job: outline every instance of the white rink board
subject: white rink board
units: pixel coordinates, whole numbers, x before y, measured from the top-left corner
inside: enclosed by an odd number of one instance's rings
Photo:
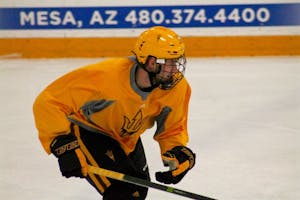
[[[299,3],[299,0],[293,1],[285,0],[253,0],[243,1],[239,0],[235,1],[217,0],[206,1],[202,0],[197,1],[195,0],[189,0],[182,3],[182,1],[150,1],[139,1],[123,0],[121,5],[119,1],[82,1],[56,0],[52,1],[48,0],[42,1],[37,1],[5,0],[0,2],[0,8],[13,8],[28,7],[32,8],[47,7],[62,7],[60,8],[74,7],[101,6],[99,7],[108,6],[147,6],[170,5],[168,6],[177,5],[217,5],[248,4],[285,3]],[[55,29],[47,30],[0,30],[0,38],[9,38],[13,37],[20,38],[49,37],[136,37],[145,29],[118,29],[117,31],[114,29],[107,28],[105,29],[80,29],[78,30],[74,29],[70,30],[66,29],[60,30]],[[235,35],[239,36],[250,35],[300,35],[300,26],[257,26],[250,27],[244,26],[246,27],[207,27],[201,28],[171,27],[182,36],[230,36]],[[42,16],[46,18],[50,16]]]

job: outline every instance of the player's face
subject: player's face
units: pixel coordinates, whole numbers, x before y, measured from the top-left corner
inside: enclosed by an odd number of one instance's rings
[[[152,84],[154,83],[154,85],[159,85],[161,89],[169,89],[176,85],[179,81],[183,78],[185,70],[186,60],[184,56],[182,56],[182,57],[174,59],[162,59],[153,57],[149,57],[147,62],[146,69],[149,73],[153,73],[151,74],[155,76],[150,76]]]
[[[159,74],[157,74],[157,76],[160,80],[162,82],[169,82],[171,81],[174,74],[179,72],[179,70],[177,66],[177,59],[165,59],[165,63],[164,64],[160,64],[161,69]]]
[[[156,62],[160,69],[159,73],[156,75],[156,79],[161,83],[162,87],[167,89],[172,87],[180,80],[181,80],[184,75],[186,61],[184,56],[179,58],[173,59],[157,59]]]

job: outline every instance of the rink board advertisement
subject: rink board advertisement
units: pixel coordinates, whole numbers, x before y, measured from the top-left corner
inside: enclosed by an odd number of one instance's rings
[[[0,8],[0,57],[52,58],[63,57],[89,57],[126,56],[131,53],[132,47],[138,35],[148,27],[157,26],[165,26],[173,29],[184,38],[186,46],[186,55],[195,57],[204,56],[292,55],[300,55],[300,2],[276,2],[240,1],[236,3],[221,1],[221,5],[215,1],[208,1],[204,4],[189,1],[184,5],[179,1],[162,5],[156,4],[150,5],[143,1],[143,5],[134,5],[126,1],[121,5],[117,4],[111,5],[101,2],[96,5],[89,1],[78,4],[73,3],[68,7],[62,5],[69,5],[69,1],[44,1],[40,3],[33,2],[21,5],[17,0],[10,0],[15,3],[7,4]]]
[[[168,6],[123,6],[89,7],[34,7],[12,8],[0,8],[0,30],[29,30],[52,29],[126,29],[145,28],[160,25],[177,28],[194,28],[217,27],[251,27],[256,26],[260,27],[265,26],[300,26],[300,3],[282,4],[247,4],[225,5],[200,5]]]

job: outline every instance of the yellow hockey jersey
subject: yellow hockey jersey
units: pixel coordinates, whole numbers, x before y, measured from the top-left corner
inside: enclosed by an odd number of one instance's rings
[[[186,79],[182,79],[175,87],[169,90],[164,90],[157,88],[150,92],[144,92],[139,89],[135,82],[135,73],[137,64],[134,58],[129,57],[127,58],[114,58],[80,68],[66,74],[49,85],[36,99],[33,106],[34,117],[40,140],[46,152],[50,154],[50,145],[53,139],[60,135],[69,133],[71,122],[98,134],[104,134],[118,141],[123,149],[128,154],[133,151],[140,136],[145,130],[153,127],[156,121],[156,130],[154,134],[154,139],[159,143],[162,153],[178,145],[186,145],[188,141],[187,124],[188,105],[191,91],[190,87]]]

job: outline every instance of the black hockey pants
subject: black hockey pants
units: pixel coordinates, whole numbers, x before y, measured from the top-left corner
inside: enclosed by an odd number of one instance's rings
[[[75,133],[79,141],[80,147],[86,156],[89,164],[111,170],[126,174],[148,180],[150,180],[149,172],[145,155],[143,145],[140,138],[134,151],[127,156],[117,141],[107,136],[97,133],[91,132],[75,125]],[[88,174],[87,179],[90,184],[103,196],[103,200],[142,200],[146,198],[148,190],[148,188],[142,187],[97,175],[92,174]]]

